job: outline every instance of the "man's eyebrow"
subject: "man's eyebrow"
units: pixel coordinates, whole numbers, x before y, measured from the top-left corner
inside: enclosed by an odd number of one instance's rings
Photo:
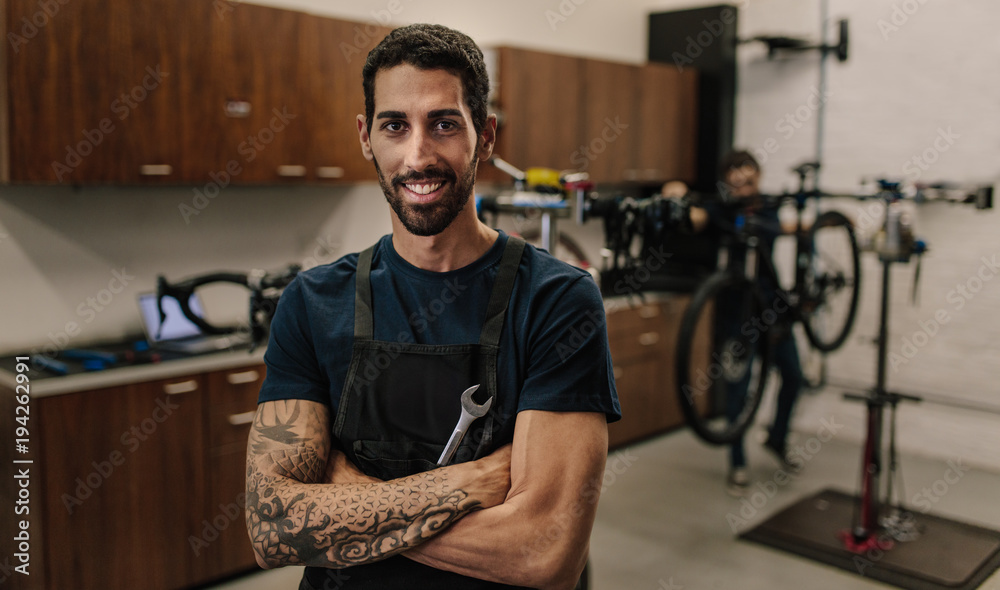
[[[406,119],[407,117],[405,112],[399,111],[383,111],[378,113],[376,117],[378,119]]]
[[[428,113],[428,118],[434,118],[450,116],[455,117],[461,117],[462,115],[461,111],[457,109],[453,108],[447,108],[441,109],[433,110]]]

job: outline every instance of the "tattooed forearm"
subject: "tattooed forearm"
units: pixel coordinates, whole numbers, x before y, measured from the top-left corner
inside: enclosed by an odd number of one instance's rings
[[[450,482],[446,472],[436,471],[390,482],[357,484],[327,484],[323,482],[330,451],[328,428],[329,414],[324,406],[293,400],[262,404],[250,436],[247,464],[247,526],[254,549],[267,565],[274,567],[285,565],[311,565],[337,568],[379,560],[413,547],[428,539],[480,504]]]

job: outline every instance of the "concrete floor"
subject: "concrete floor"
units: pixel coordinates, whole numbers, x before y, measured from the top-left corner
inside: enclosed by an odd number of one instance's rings
[[[782,487],[753,514],[740,512],[746,504],[724,492],[726,451],[701,444],[685,429],[615,452],[610,456],[605,485],[592,538],[592,587],[597,590],[736,589],[742,590],[807,588],[814,590],[877,589],[889,586],[785,553],[736,539],[736,534],[759,523],[773,513],[821,489],[831,487],[853,492],[857,487],[861,447],[855,442],[837,436],[813,450],[802,474]],[[935,501],[930,513],[1000,530],[1000,474],[972,468],[942,494],[932,494]],[[948,466],[945,461],[905,455],[901,459],[905,498],[912,506],[914,497],[943,478]],[[290,568],[249,575],[213,588],[220,590],[295,590],[302,570]],[[759,429],[748,437],[748,450],[754,482],[772,482],[777,465],[758,445]],[[833,393],[829,392],[803,397],[799,407],[804,413]],[[1000,590],[1000,571],[979,587],[985,590]],[[799,444],[805,444],[820,432],[797,431],[793,436]],[[744,523],[735,519],[750,516]]]

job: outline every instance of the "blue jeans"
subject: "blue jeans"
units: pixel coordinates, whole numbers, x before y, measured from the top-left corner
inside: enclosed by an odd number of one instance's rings
[[[771,345],[772,364],[779,370],[781,381],[773,422],[769,432],[768,441],[779,448],[783,447],[788,433],[792,411],[804,381],[798,352],[793,332],[790,328],[776,327],[784,332]],[[730,384],[727,393],[727,416],[732,420],[742,407],[739,402],[745,394],[749,379],[749,370],[747,377],[740,383]],[[730,466],[734,468],[745,467],[746,463],[743,441],[741,438],[730,446]]]

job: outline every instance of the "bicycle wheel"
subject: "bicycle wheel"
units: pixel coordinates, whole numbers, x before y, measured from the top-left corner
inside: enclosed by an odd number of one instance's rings
[[[800,310],[806,335],[813,346],[824,352],[836,350],[844,343],[854,323],[858,304],[860,284],[860,264],[857,245],[852,225],[844,215],[835,211],[827,211],[820,215],[811,229],[809,242],[813,246],[808,255],[804,284],[800,286]]]
[[[719,272],[709,277],[695,292],[683,316],[677,342],[676,365],[676,387],[681,408],[688,424],[698,436],[708,443],[719,445],[729,444],[741,438],[754,419],[766,386],[769,352],[767,324],[761,322],[764,310],[763,299],[758,287],[742,276],[726,272]]]

